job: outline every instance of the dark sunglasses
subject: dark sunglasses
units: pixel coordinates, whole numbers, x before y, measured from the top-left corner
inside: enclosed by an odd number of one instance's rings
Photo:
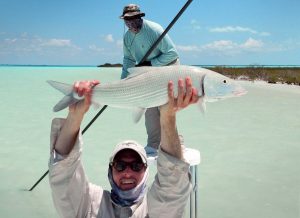
[[[132,20],[143,17],[139,15],[134,15],[136,16],[124,17],[124,20]]]
[[[114,167],[118,172],[121,172],[125,170],[128,166],[135,172],[139,172],[145,167],[147,167],[147,164],[140,162],[135,161],[133,162],[116,161],[111,163],[110,162],[110,166]]]

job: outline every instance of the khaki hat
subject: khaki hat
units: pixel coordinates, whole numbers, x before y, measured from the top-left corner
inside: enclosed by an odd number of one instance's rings
[[[136,142],[136,141],[131,140],[127,140],[122,142],[118,144],[117,144],[109,160],[110,163],[112,163],[114,159],[117,154],[118,153],[122,150],[126,149],[130,149],[134,151],[140,155],[142,162],[146,164],[147,162],[147,157],[146,152],[143,146]]]
[[[141,12],[139,6],[135,4],[130,4],[126,6],[125,6],[123,10],[123,14],[119,17],[122,19],[124,19],[139,15],[141,17],[145,16],[145,13]]]

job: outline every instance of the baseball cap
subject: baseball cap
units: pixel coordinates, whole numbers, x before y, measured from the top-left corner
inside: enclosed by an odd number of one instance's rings
[[[118,153],[123,150],[126,149],[130,149],[136,152],[140,157],[143,162],[143,163],[147,163],[147,157],[146,152],[143,146],[136,142],[136,141],[131,140],[127,140],[122,142],[121,142],[117,144],[109,160],[110,163],[113,162],[114,159],[117,154]]]

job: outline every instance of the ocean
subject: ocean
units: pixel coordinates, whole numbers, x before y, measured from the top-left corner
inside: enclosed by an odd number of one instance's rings
[[[201,154],[201,162],[198,168],[199,182],[198,186],[199,198],[198,207],[199,217],[204,218],[300,218],[300,86],[269,84],[262,82],[240,82],[248,91],[248,95],[207,104],[207,111],[203,115],[196,105],[178,113],[178,132],[184,136],[185,146],[199,150]],[[120,79],[121,68],[74,67],[24,66],[0,66],[0,73],[0,118],[0,217],[41,218],[58,217],[52,202],[48,179],[47,176],[32,192],[27,191],[47,170],[49,154],[49,135],[51,120],[55,117],[66,117],[67,110],[56,113],[52,112],[52,108],[63,95],[47,84],[45,80],[54,80],[71,84],[77,80],[98,79],[103,83]],[[115,144],[125,139],[134,139],[145,145],[146,133],[143,119],[137,124],[133,124],[131,111],[124,109],[107,108],[103,113],[84,135],[84,144],[83,162],[90,181],[109,189],[107,177],[108,158]],[[84,120],[83,127],[95,116],[98,110],[91,108]],[[151,171],[150,183],[155,173],[155,167]],[[185,216],[189,217],[188,207]]]

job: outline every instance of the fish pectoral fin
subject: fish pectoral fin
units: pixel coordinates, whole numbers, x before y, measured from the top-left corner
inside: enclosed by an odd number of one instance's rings
[[[94,109],[97,110],[101,107],[105,106],[97,101],[95,101],[92,97],[92,101],[91,104],[92,104]]]
[[[145,112],[146,110],[146,108],[136,108],[133,112],[133,119],[134,123],[138,123],[141,118]]]
[[[57,112],[64,109],[69,106],[79,101],[81,101],[75,98],[71,95],[67,95],[65,96],[53,107],[53,111],[56,112]]]
[[[198,104],[200,111],[204,114],[206,110],[206,102],[205,104],[206,101],[204,97],[200,97],[199,101],[198,99]]]
[[[101,104],[96,103],[92,102],[93,108],[94,110],[98,110],[101,106],[102,107],[104,106]]]

